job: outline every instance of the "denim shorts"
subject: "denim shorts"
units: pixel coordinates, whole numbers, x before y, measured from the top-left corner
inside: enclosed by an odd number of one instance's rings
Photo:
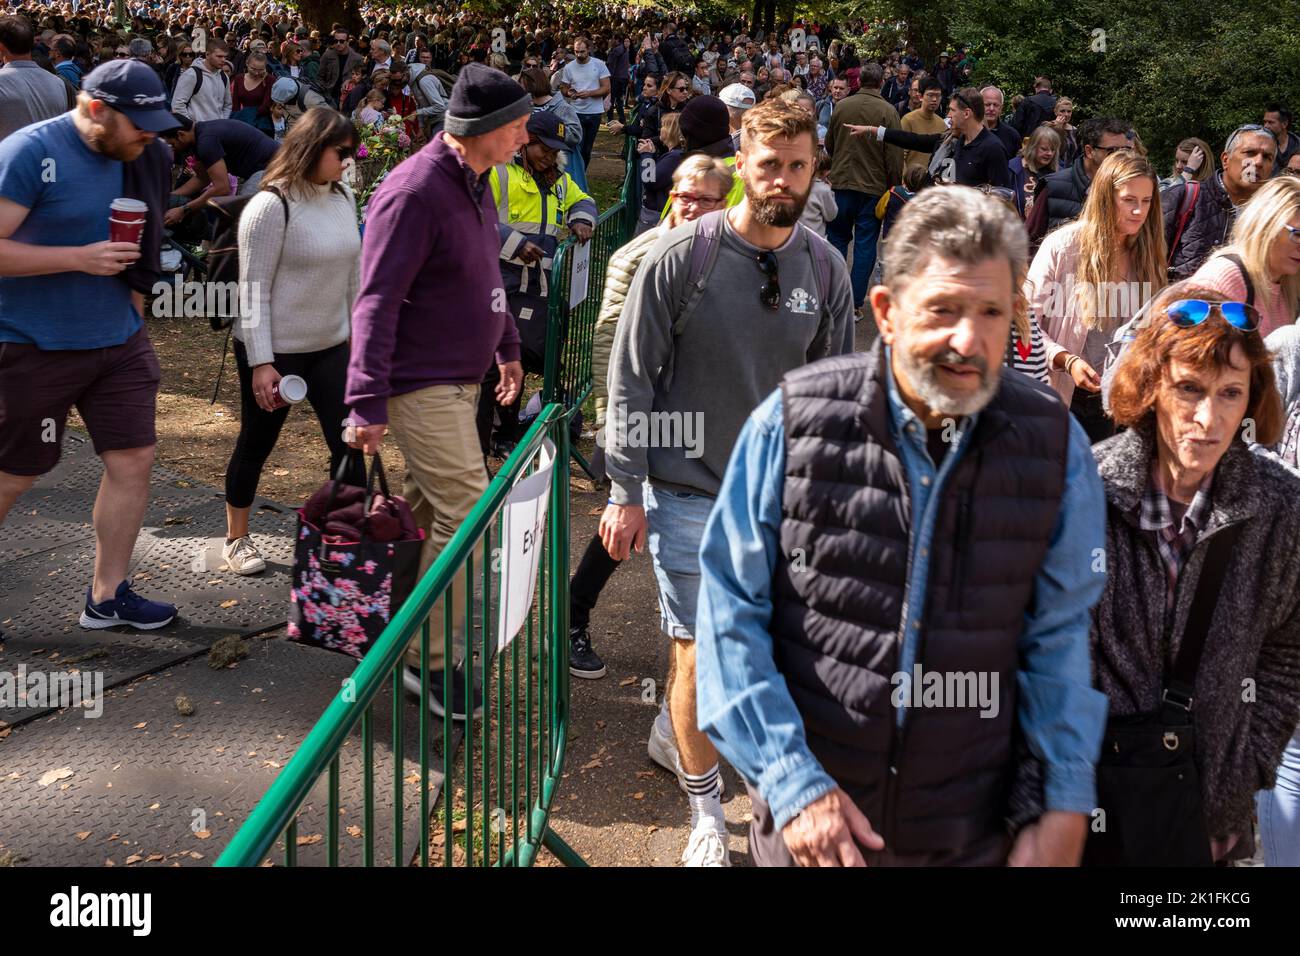
[[[699,551],[706,521],[716,500],[713,496],[656,488],[648,481],[644,486],[644,500],[648,529],[648,544],[658,588],[662,630],[672,638],[684,640],[694,640],[696,606],[700,581]]]

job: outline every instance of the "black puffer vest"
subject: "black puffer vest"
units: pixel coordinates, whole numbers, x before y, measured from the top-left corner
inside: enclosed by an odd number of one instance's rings
[[[916,660],[926,672],[998,674],[996,716],[980,717],[981,707],[908,707],[902,730],[896,729],[892,677],[898,669],[913,516],[904,464],[890,430],[884,351],[878,344],[874,351],[823,360],[789,374],[783,382],[786,460],[780,558],[774,575],[772,624],[775,660],[802,715],[810,749],[886,841],[881,862],[1000,863],[1005,852],[1004,814],[1011,774],[1019,640],[1038,571],[1056,525],[1064,485],[1069,413],[1051,392],[1008,368],[941,492]],[[756,802],[752,840],[757,861],[777,863],[790,858],[762,800]]]

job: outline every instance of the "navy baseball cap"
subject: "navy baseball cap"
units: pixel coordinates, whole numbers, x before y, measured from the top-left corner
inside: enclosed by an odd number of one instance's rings
[[[134,59],[114,59],[101,64],[83,78],[81,89],[94,99],[100,100],[123,114],[140,130],[158,133],[167,132],[181,125],[168,109],[168,98],[161,80],[152,68]]]
[[[532,113],[526,125],[526,130],[549,148],[560,151],[568,148],[563,138],[565,134],[564,124],[554,112],[543,110]]]

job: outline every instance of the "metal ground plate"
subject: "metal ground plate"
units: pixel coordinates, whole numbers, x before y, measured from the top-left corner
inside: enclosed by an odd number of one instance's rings
[[[250,640],[251,656],[232,667],[213,671],[202,656],[106,693],[100,718],[74,707],[16,728],[0,742],[0,849],[26,859],[25,865],[78,866],[131,865],[211,865],[310,730],[355,664],[351,658],[275,638]],[[392,700],[385,692],[373,704],[375,863],[394,864]],[[360,865],[364,843],[362,745],[358,726],[340,753],[340,864]],[[415,698],[407,696],[403,722],[402,797],[403,864],[417,850],[420,836],[418,718]],[[304,805],[298,828],[300,865],[324,865],[326,857],[327,774]],[[441,783],[441,723],[432,723],[431,788]],[[175,697],[183,694],[193,703],[195,714],[183,718],[175,709]],[[272,855],[277,864],[283,861],[283,841]],[[439,796],[436,788],[430,792],[431,807]]]
[[[150,503],[128,572],[140,593],[178,606],[178,619],[163,629],[145,633],[122,627],[100,631],[82,630],[78,623],[92,575],[95,549],[91,513],[103,468],[88,442],[69,432],[60,464],[18,501],[0,533],[0,670],[14,674],[23,665],[28,672],[91,668],[101,672],[107,688],[197,654],[226,635],[250,635],[275,628],[286,621],[295,519],[293,509],[262,499],[256,503],[253,538],[267,559],[269,569],[260,575],[243,577],[222,571],[193,570],[195,556],[204,549],[209,537],[224,534],[224,502],[218,490],[155,467]],[[14,725],[39,717],[51,708],[0,700],[0,720]]]

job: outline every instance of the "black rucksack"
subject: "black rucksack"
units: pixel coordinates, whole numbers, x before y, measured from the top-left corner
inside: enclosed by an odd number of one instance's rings
[[[305,102],[306,93],[308,90],[318,93],[324,100],[326,105],[333,109],[338,110],[338,102],[316,82],[304,77],[284,77],[295,81],[297,91],[295,98],[296,104],[300,112],[306,112],[308,108]]]
[[[210,216],[209,248],[206,259],[207,283],[231,283],[225,288],[238,288],[239,276],[239,257],[238,230],[243,211],[257,193],[247,195],[225,196],[209,200],[207,206]],[[237,316],[241,295],[217,297],[227,307],[207,316],[214,332],[229,328]],[[266,186],[267,191],[274,193],[280,200],[283,207],[286,229],[289,221],[289,205],[284,195],[275,186]]]
[[[200,91],[204,77],[204,72],[197,64],[191,67],[196,77],[195,86],[185,104],[188,107],[193,98]],[[220,74],[222,80],[223,88],[229,86],[229,80],[224,72]]]

